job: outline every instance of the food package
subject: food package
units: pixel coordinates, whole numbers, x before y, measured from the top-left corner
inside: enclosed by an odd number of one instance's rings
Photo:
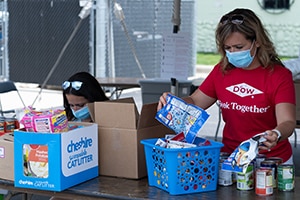
[[[156,114],[156,119],[169,128],[173,130],[177,134],[183,132],[185,137],[186,142],[193,143],[197,135],[201,128],[208,118],[209,114],[204,110],[192,104],[187,104],[186,102],[179,98],[168,93],[167,100],[167,104],[160,110]]]
[[[32,132],[53,133],[64,132],[68,131],[68,122],[66,114],[67,113],[63,110],[59,109],[52,110],[52,109],[48,110],[38,111],[35,110],[30,108],[26,108],[24,113],[26,114],[23,117],[20,121],[20,122],[24,127],[27,131]]]
[[[240,172],[245,173],[248,166],[256,157],[258,154],[258,148],[266,139],[262,136],[266,134],[264,133],[260,133],[247,140],[243,141],[231,154],[222,164],[222,170],[230,171],[235,172]]]

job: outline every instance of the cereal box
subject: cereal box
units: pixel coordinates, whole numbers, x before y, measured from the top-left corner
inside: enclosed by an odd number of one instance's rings
[[[156,117],[157,120],[174,131],[178,134],[183,132],[185,136],[185,140],[189,143],[193,143],[197,135],[201,128],[208,118],[209,114],[204,110],[196,106],[191,104],[187,104],[186,102],[179,98],[168,93],[167,99],[167,103],[162,109],[157,112]]]

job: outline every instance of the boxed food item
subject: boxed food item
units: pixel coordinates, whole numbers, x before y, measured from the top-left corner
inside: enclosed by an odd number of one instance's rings
[[[100,175],[137,179],[147,176],[144,149],[140,142],[142,139],[164,137],[165,134],[173,134],[175,133],[160,123],[154,118],[157,110],[157,103],[143,105],[140,114],[138,111],[133,98],[126,98],[121,99],[94,103],[89,105],[90,112],[91,112],[95,122],[98,124],[99,144],[99,171]]]
[[[98,176],[98,138],[97,125],[93,123],[75,123],[70,123],[72,128],[68,132],[56,133],[27,132],[24,130],[14,130],[14,183],[15,187],[27,188],[44,190],[61,191],[75,185]]]
[[[1,136],[0,137],[0,178],[13,181],[14,179],[14,170],[10,170],[14,168],[14,138],[12,133],[7,133]]]
[[[68,122],[67,118],[66,113],[64,110],[58,109],[53,109],[41,111],[37,111],[31,108],[25,108],[24,110],[25,114],[21,120],[21,122],[27,131],[32,132],[47,132],[51,133],[58,132],[64,132],[68,130]]]
[[[186,141],[189,143],[193,143],[198,133],[206,121],[208,119],[209,115],[206,111],[199,107],[192,104],[189,104],[182,100],[182,99],[170,94],[168,94],[166,99],[167,103],[162,109],[158,111],[156,115],[156,119],[169,128],[175,131],[176,135],[177,134],[183,133]]]
[[[259,146],[264,144],[262,143],[266,141],[264,137],[265,134],[266,136],[266,132],[261,133],[257,134],[256,135],[240,143],[240,145],[232,152],[228,158],[223,161],[222,166],[222,170],[235,172],[236,173],[246,173],[248,165],[257,157],[258,153]]]

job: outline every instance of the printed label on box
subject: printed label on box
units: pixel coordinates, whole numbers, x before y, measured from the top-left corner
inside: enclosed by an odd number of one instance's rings
[[[48,146],[44,145],[27,144],[23,144],[23,155],[24,161],[23,159],[24,171],[24,175],[26,176],[44,178],[48,178],[49,173],[48,164]]]
[[[62,140],[61,146],[62,150],[61,155],[62,153],[62,171],[65,176],[70,176],[86,169],[88,169],[94,167],[96,163],[95,162],[95,158],[94,157],[96,148],[97,138],[95,138],[94,134],[88,133],[87,132],[85,136],[79,135],[67,134],[63,135]]]
[[[50,133],[26,132],[22,130],[14,130],[14,137],[14,186],[19,187],[48,190],[60,191],[87,180],[98,176],[98,143],[97,124],[89,124],[86,126],[76,126],[77,128],[70,130],[70,131],[56,134]]]
[[[4,158],[5,156],[5,148],[4,147],[0,147],[0,158]]]

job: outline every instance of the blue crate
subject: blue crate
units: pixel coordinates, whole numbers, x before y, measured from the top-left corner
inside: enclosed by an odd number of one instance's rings
[[[148,177],[148,182],[150,186],[154,186],[166,191],[172,195],[176,195],[194,193],[213,191],[217,189],[218,175],[220,148],[224,146],[222,143],[209,140],[212,144],[209,146],[204,146],[192,148],[176,149],[171,149],[155,146],[155,144],[158,138],[148,139],[140,141],[144,145]]]

